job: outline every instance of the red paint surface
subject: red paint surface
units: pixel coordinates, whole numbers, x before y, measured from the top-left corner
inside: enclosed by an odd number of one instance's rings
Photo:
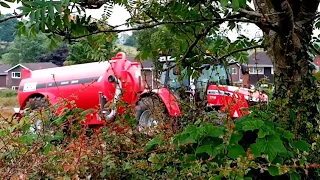
[[[74,84],[62,86],[40,88],[30,92],[24,92],[19,89],[18,96],[21,110],[24,106],[29,97],[35,94],[40,94],[48,97],[51,104],[53,105],[60,103],[58,98],[62,98],[70,102],[74,101],[77,107],[85,110],[99,107],[99,90],[107,97],[107,101],[113,101],[115,90],[115,83],[108,83],[108,78],[111,74],[120,79],[122,83],[123,93],[124,93],[120,101],[129,104],[130,107],[133,107],[138,98],[137,92],[144,89],[144,85],[141,81],[141,89],[139,85],[139,78],[135,76],[141,74],[140,63],[134,62],[127,60],[124,53],[119,53],[116,57],[112,58],[112,61],[98,62],[75,65],[32,71],[22,71],[22,79],[20,85],[21,88],[27,83],[35,83],[40,84],[61,82],[65,81],[71,83],[71,81],[75,82],[80,79],[95,77],[102,77],[99,82],[94,80],[91,82],[83,84]],[[99,120],[98,120],[95,113],[88,116],[86,124],[91,125],[101,125],[105,123]],[[118,113],[123,113],[127,106],[118,107]],[[65,107],[62,105],[59,110]],[[61,111],[56,112],[60,113]]]

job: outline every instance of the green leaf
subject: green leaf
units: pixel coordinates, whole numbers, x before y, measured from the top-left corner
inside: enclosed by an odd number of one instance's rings
[[[240,7],[239,4],[239,0],[232,0],[232,7],[234,11],[238,11]]]
[[[68,14],[65,14],[63,17],[63,21],[65,25],[69,27],[71,25],[68,17]]]
[[[188,133],[183,133],[181,134],[180,134],[177,136],[175,140],[181,145],[189,143],[194,143],[196,142],[193,136],[192,136]]]
[[[54,17],[54,11],[53,6],[48,6],[48,12],[49,16],[53,21]]]
[[[224,7],[228,4],[229,0],[221,0],[221,6]]]
[[[62,5],[59,3],[55,5],[55,8],[59,14],[62,12]]]
[[[32,23],[35,19],[35,12],[33,11],[31,11],[29,17],[29,21]],[[36,22],[37,22],[37,21],[36,20]]]
[[[311,147],[308,143],[302,140],[298,140],[300,141],[295,141],[291,143],[292,146],[300,150],[304,151],[309,152],[309,151]]]
[[[299,174],[295,172],[291,172],[290,175],[290,180],[301,180],[301,178],[300,174]]]
[[[237,144],[239,143],[237,142],[241,140],[243,136],[243,132],[238,132],[236,133],[232,133],[231,137],[230,138],[230,143],[229,141],[230,145]]]
[[[279,175],[279,168],[277,166],[273,166],[278,164],[281,165],[283,164],[283,159],[279,157],[277,157],[272,161],[272,165],[273,163],[274,165],[268,167],[268,173],[269,171],[270,175],[275,176]]]
[[[239,0],[239,3],[240,7],[245,8],[246,6],[246,2],[247,4],[246,0]]]
[[[224,130],[226,130],[222,127],[213,126],[212,124],[208,124],[204,126],[204,130],[206,135],[212,137],[218,137],[224,134]]]
[[[221,180],[222,176],[223,175],[219,175],[215,174],[208,179],[210,180]]]
[[[53,136],[46,136],[45,141],[47,142],[54,141],[58,141],[63,140],[64,136],[64,134],[62,130],[56,132],[55,133]]]
[[[251,145],[252,153],[254,153],[255,156],[260,156],[261,152],[269,156],[268,157],[269,162],[272,162],[277,155],[279,153],[283,153],[287,152],[287,151],[279,137],[274,135],[275,136],[269,136],[267,140],[263,138],[264,139],[257,139],[256,143]]]
[[[63,6],[69,6],[70,4],[70,0],[62,0]]]
[[[4,130],[0,130],[0,137],[2,137],[6,135],[8,133]]]
[[[10,7],[7,3],[0,1],[0,5],[3,7],[7,8],[11,8]]]
[[[242,125],[243,125],[242,130],[247,131],[251,130],[252,131],[258,129],[264,125],[264,122],[262,120],[258,119],[250,119],[250,120],[243,122]]]
[[[27,144],[28,145],[32,145],[34,140],[36,137],[36,135],[34,134],[26,134],[28,135],[24,135],[19,138],[22,142],[23,143]]]
[[[62,20],[61,22],[60,16],[56,16],[55,19],[55,24],[61,29],[63,29]]]
[[[46,154],[47,156],[50,151],[52,146],[52,144],[48,143],[45,147],[43,153],[44,151],[45,156]]]
[[[240,156],[244,156],[242,157],[246,156],[246,152],[244,150],[242,146],[237,144],[238,145],[236,145],[229,147],[228,148],[228,156],[235,159],[239,157]]]
[[[201,145],[203,146],[199,146],[196,150],[196,154],[207,153],[209,155],[214,157],[216,153],[214,150],[214,147],[211,145]]]
[[[282,135],[283,137],[289,140],[294,138],[294,134],[287,131],[284,131]]]
[[[156,137],[147,143],[144,149],[147,153],[148,152],[154,150],[157,146],[159,144],[163,143],[163,140],[160,140],[160,138],[158,136]]]

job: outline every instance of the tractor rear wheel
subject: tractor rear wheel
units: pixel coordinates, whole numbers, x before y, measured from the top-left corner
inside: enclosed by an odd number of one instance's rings
[[[141,99],[136,107],[136,109],[135,118],[139,121],[138,130],[143,133],[150,135],[153,135],[156,130],[159,126],[165,125],[166,118],[170,118],[163,103],[157,95],[150,95],[152,96],[148,96],[141,98]]]

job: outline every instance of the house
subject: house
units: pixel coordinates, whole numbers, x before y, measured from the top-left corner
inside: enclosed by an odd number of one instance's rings
[[[39,62],[37,63],[21,63],[14,66],[10,68],[6,68],[8,69],[4,72],[7,73],[6,82],[6,86],[14,90],[18,90],[19,85],[21,80],[21,71],[22,69],[26,69],[31,71],[40,69],[44,69],[57,67],[58,66],[50,62]]]
[[[267,78],[269,79],[269,83],[273,83],[274,81],[274,71],[272,62],[270,57],[263,51],[259,51],[255,53],[253,51],[249,57],[249,59],[248,64],[245,65],[249,68],[250,80],[250,84],[252,85],[256,85],[256,84],[259,80],[263,78]],[[237,83],[241,83],[242,81],[242,77],[241,68],[239,64],[234,64],[229,66],[229,70],[232,81],[232,82]]]
[[[6,64],[0,64],[0,89],[2,88],[6,88],[7,86],[7,74],[9,73],[5,72],[5,71],[10,68],[10,66]]]

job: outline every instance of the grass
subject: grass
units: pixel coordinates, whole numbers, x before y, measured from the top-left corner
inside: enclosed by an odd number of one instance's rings
[[[19,105],[17,95],[17,91],[11,90],[0,90],[0,121],[4,119],[9,118],[13,115],[14,111],[13,112],[13,107],[19,107]]]
[[[18,104],[18,100],[16,96],[14,97],[0,97],[0,107],[12,107],[20,105]]]
[[[17,91],[8,89],[3,89],[5,90],[0,90],[0,98],[5,97],[16,97],[17,95]]]

